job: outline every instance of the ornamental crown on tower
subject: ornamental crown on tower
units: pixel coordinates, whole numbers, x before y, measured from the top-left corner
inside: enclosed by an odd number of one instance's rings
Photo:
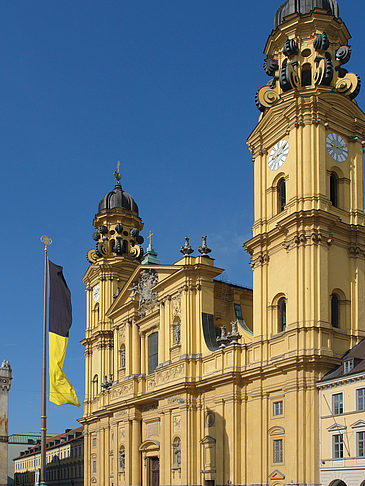
[[[114,172],[116,183],[114,189],[106,194],[99,203],[98,212],[95,216],[93,223],[96,231],[92,234],[95,242],[95,248],[86,253],[89,263],[96,263],[99,259],[115,257],[128,257],[140,261],[143,257],[144,253],[141,246],[145,239],[139,234],[143,228],[143,224],[138,214],[138,206],[132,197],[122,189],[120,182],[121,178],[118,165],[118,170]]]
[[[264,72],[272,78],[267,85],[263,87],[257,92],[255,100],[257,108],[263,113],[269,108],[280,101],[286,93],[320,88],[337,92],[343,94],[353,101],[359,93],[361,84],[359,76],[353,73],[349,73],[343,66],[351,59],[351,49],[348,43],[350,35],[345,25],[339,17],[339,8],[336,0],[288,0],[280,6],[276,14],[274,24],[275,29],[270,35],[265,48],[266,59],[264,63]]]

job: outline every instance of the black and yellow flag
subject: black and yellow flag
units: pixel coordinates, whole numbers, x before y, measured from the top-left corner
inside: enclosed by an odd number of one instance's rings
[[[49,301],[49,363],[50,385],[50,401],[58,405],[65,404],[71,404],[76,406],[80,406],[79,402],[74,389],[63,371],[63,367],[68,340],[69,332],[72,322],[72,315],[71,294],[63,275],[62,267],[55,264],[49,261],[50,292]]]

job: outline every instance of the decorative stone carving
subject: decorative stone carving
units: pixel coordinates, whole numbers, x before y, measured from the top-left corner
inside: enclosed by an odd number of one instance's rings
[[[281,88],[284,93],[292,89],[296,88],[300,86],[300,79],[298,73],[298,64],[297,60],[292,62],[288,63],[281,68],[279,74],[279,80]]]
[[[181,323],[179,320],[174,326],[173,330],[174,344],[180,344],[181,338]]]
[[[334,72],[334,67],[332,61],[329,57],[323,57],[317,56],[315,59],[315,71],[313,76],[315,84],[320,85],[326,86],[330,86],[333,78]]]
[[[172,299],[172,317],[174,318],[181,315],[181,295],[178,295]]]
[[[208,255],[212,250],[209,248],[208,247],[206,243],[207,236],[202,236],[202,245],[198,247],[198,252],[202,254],[202,256],[207,257],[208,257]]]
[[[341,46],[336,52],[336,60],[340,62],[342,65],[347,63],[350,60],[351,56],[351,47],[347,46]]]
[[[268,86],[265,86],[259,90],[256,95],[255,100],[256,105],[259,110],[259,111],[263,112],[268,108],[269,108],[274,104],[280,99],[280,96],[275,90]]]
[[[327,34],[324,31],[322,34],[318,34],[316,38],[313,43],[314,47],[317,51],[324,51],[328,49],[330,45],[329,39]]]
[[[289,57],[298,53],[298,44],[296,40],[294,39],[288,39],[285,43],[284,45],[283,52],[286,57]]]
[[[143,270],[138,281],[132,284],[133,296],[132,298],[135,299],[138,295],[139,305],[139,316],[141,317],[145,316],[147,310],[151,309],[155,305],[157,298],[157,292],[153,292],[153,288],[158,282],[158,273],[154,270],[151,269],[147,270]]]
[[[186,257],[193,253],[194,251],[191,246],[189,242],[189,237],[185,236],[185,241],[184,246],[181,246],[180,251],[185,257]]]
[[[344,77],[339,79],[336,84],[336,88],[339,92],[348,96],[352,99],[356,98],[360,92],[361,86],[361,81],[358,75],[351,73],[347,73]]]
[[[266,59],[264,62],[264,70],[267,75],[272,77],[273,76],[274,76],[279,67],[279,63],[278,60],[274,59]]]

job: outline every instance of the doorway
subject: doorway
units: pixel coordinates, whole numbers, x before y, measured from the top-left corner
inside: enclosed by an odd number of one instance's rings
[[[159,486],[160,482],[160,470],[159,472],[160,466],[159,457],[152,457],[149,459],[150,473],[150,482],[149,486]]]

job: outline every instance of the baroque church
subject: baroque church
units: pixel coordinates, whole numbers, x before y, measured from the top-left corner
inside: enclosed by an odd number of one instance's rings
[[[181,250],[181,259],[169,265],[160,264],[151,244],[143,251],[143,223],[135,200],[121,188],[119,171],[115,173],[116,185],[101,201],[93,221],[95,246],[88,253],[89,266],[84,278],[87,300],[87,327],[84,341],[86,362],[86,386],[83,419],[85,438],[85,484],[118,486],[199,485],[319,485],[319,415],[317,381],[341,362],[341,356],[365,337],[365,237],[363,193],[363,148],[365,137],[365,116],[355,101],[360,89],[360,78],[344,68],[351,56],[350,34],[339,15],[337,0],[287,0],[277,11],[265,48],[264,70],[271,80],[256,93],[256,104],[260,114],[258,124],[247,140],[254,164],[254,221],[252,238],[244,245],[251,258],[253,290],[218,281],[223,270],[215,265],[204,237],[197,256],[193,256],[188,238]]]

